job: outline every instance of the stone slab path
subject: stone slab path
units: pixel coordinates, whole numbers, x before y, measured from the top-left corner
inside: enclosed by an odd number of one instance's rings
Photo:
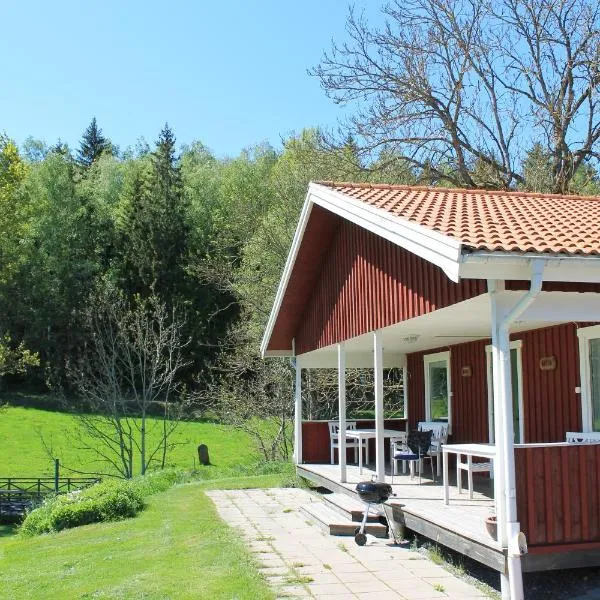
[[[221,517],[232,527],[238,530],[255,554],[263,572],[279,598],[289,597],[340,600],[346,598],[412,600],[448,599],[459,600],[490,600],[483,592],[428,559],[421,554],[394,544],[391,540],[377,539],[369,535],[365,547],[356,546],[352,537],[336,537],[326,534],[299,512],[299,507],[311,502],[323,502],[316,495],[302,489],[287,488],[283,489],[216,491],[206,492],[215,504]]]

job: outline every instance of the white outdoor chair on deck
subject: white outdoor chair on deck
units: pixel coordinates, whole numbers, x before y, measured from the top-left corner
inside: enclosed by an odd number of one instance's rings
[[[339,421],[328,421],[330,440],[330,451],[331,465],[335,464],[335,449],[337,448],[339,454]],[[351,438],[346,438],[346,449],[350,448],[354,449],[354,462],[358,464],[358,452],[361,451],[361,444],[360,440]],[[356,430],[357,426],[356,421],[346,421],[346,430]],[[366,450],[366,465],[369,461],[369,453],[368,440],[364,440],[363,448]]]
[[[566,442],[574,444],[596,444],[600,443],[600,432],[566,432]]]
[[[429,456],[436,458],[437,472],[439,478],[441,475],[441,465],[442,445],[447,443],[448,437],[448,432],[449,426],[446,422],[424,421],[418,423],[418,431],[432,431],[431,447],[429,451]]]
[[[399,460],[394,459],[395,455],[408,451],[407,440],[407,433],[400,431],[398,437],[390,438],[390,457],[392,473],[392,481],[394,475],[398,475],[398,464]],[[403,469],[403,473],[407,474],[407,461],[402,459]]]

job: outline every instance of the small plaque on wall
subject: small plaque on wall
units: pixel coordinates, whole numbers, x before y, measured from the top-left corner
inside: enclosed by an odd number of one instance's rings
[[[472,375],[472,369],[470,365],[468,365],[462,367],[461,372],[462,377],[471,377]]]
[[[546,357],[542,357],[540,360],[540,369],[543,371],[547,371],[554,370],[557,365],[557,361],[555,356],[550,356]]]

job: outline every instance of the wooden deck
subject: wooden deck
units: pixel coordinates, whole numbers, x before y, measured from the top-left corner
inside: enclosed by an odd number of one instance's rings
[[[410,475],[398,475],[393,478],[388,474],[385,482],[392,484],[395,497],[388,502],[395,507],[395,514],[399,513],[407,528],[499,571],[505,570],[506,553],[495,540],[490,537],[485,528],[484,519],[492,513],[494,504],[491,480],[482,477],[475,487],[473,500],[469,500],[467,491],[459,494],[455,485],[450,485],[450,503],[447,507],[443,501],[443,488],[440,482],[435,483],[429,478],[424,477],[420,486],[418,478],[411,480]],[[299,475],[331,491],[341,492],[357,498],[355,487],[358,482],[371,480],[376,473],[365,466],[361,476],[356,465],[347,465],[347,483],[339,483],[339,466],[327,464],[304,464],[296,467]],[[450,473],[450,482],[456,484],[455,474]]]

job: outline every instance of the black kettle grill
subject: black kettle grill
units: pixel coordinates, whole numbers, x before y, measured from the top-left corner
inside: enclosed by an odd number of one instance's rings
[[[363,519],[360,527],[355,531],[355,541],[357,545],[364,546],[367,539],[364,533],[369,513],[370,508],[372,504],[382,504],[386,502],[393,493],[391,485],[384,483],[369,481],[357,483],[356,490],[361,500],[367,504],[367,508],[364,512]]]

